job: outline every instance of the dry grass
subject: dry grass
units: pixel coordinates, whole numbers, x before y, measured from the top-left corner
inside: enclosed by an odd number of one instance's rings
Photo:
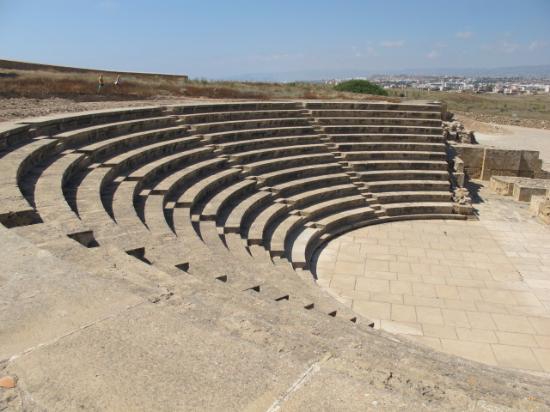
[[[229,99],[335,99],[358,100],[388,100],[396,102],[401,99],[378,96],[364,95],[335,91],[331,86],[307,83],[290,83],[286,84],[274,83],[236,82],[194,80],[186,81],[180,78],[169,78],[161,76],[140,76],[124,75],[120,86],[113,85],[116,76],[112,74],[104,74],[105,85],[100,93],[97,93],[97,75],[92,73],[64,72],[45,70],[0,69],[0,97],[7,98],[18,98],[18,97],[43,99],[53,97],[67,98],[79,101],[126,100],[148,99],[163,97],[199,97]]]
[[[550,121],[550,95],[545,94],[535,95],[521,95],[513,96],[489,93],[484,94],[446,92],[426,92],[414,89],[410,89],[406,91],[406,99],[425,99],[445,101],[447,103],[449,111],[471,114],[479,120],[494,119],[498,121],[508,121],[512,123],[523,120],[530,120],[536,122],[542,123]]]

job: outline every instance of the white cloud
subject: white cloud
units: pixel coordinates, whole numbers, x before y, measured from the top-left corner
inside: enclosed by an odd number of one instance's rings
[[[432,50],[425,56],[429,59],[434,59],[438,57],[439,55],[439,54],[436,50]]]
[[[355,46],[351,46],[351,50],[353,55],[357,58],[359,58],[367,56],[377,56],[378,54],[376,48],[371,45],[369,44],[366,48],[362,48]]]
[[[289,61],[303,58],[305,56],[300,53],[275,53],[275,54],[251,56],[251,60],[255,61],[264,62],[268,62]]]
[[[520,48],[519,44],[515,43],[514,42],[505,40],[499,46],[499,50],[504,53],[510,54],[515,52]]]
[[[499,42],[480,45],[480,49],[488,52],[495,53],[508,54],[512,54],[522,50],[525,50],[526,46],[515,42],[511,40],[503,40]]]
[[[403,47],[405,42],[402,40],[388,40],[380,42],[380,46],[381,46],[385,48],[399,48]]]
[[[463,39],[469,39],[473,37],[474,33],[470,31],[460,31],[462,32],[458,32],[454,35],[458,38]]]
[[[532,42],[531,42],[529,46],[528,45],[528,50],[533,51],[543,48],[549,47],[550,43],[548,42],[536,40]]]

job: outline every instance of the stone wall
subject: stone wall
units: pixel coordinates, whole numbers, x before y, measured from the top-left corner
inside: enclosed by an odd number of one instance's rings
[[[537,178],[544,177],[545,173],[542,169],[542,161],[539,157],[539,151],[500,149],[481,145],[461,144],[452,144],[451,149],[464,163],[464,171],[469,178],[488,180],[493,176],[513,176]]]
[[[154,73],[141,72],[119,71],[99,69],[92,69],[72,67],[28,62],[15,61],[0,59],[0,68],[10,70],[46,70],[50,71],[74,73],[74,72],[81,73],[87,73],[100,74],[98,73],[126,76],[132,76],[145,79],[153,77],[171,79],[180,79],[186,81],[188,80],[188,76],[183,74],[176,74]]]

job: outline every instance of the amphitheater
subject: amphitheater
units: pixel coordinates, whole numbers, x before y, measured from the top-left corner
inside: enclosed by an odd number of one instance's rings
[[[442,130],[442,106],[436,103],[292,102],[213,102],[107,110],[34,118],[6,124],[0,130],[1,221],[0,322],[0,378],[7,382],[0,391],[0,410],[315,410],[424,409],[445,410],[549,410],[550,357],[550,238],[548,228],[530,219],[525,209],[480,189],[483,199],[476,212],[452,195],[459,185],[449,147]]]

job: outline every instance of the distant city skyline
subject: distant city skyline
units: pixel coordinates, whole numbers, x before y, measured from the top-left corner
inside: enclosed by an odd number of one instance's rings
[[[428,71],[442,68],[471,69],[518,66],[550,65],[550,1],[538,0],[432,1],[412,2],[403,0],[390,2],[349,0],[339,1],[253,1],[249,0],[221,1],[195,1],[91,0],[83,1],[53,0],[46,2],[35,0],[0,0],[0,58],[64,65],[118,70],[181,73],[197,78],[237,79],[295,80],[332,77],[334,73],[368,74],[421,68]]]

